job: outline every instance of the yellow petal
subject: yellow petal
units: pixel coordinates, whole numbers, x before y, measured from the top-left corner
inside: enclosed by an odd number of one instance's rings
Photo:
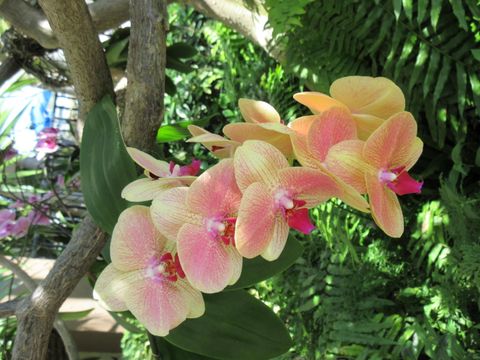
[[[373,115],[382,119],[386,119],[398,112],[405,110],[405,99],[402,91],[397,85],[387,78],[381,77],[357,76],[349,76],[335,80],[330,87],[330,93],[332,97],[346,105],[351,110],[353,114],[364,114]]]
[[[306,106],[315,114],[320,113],[332,107],[342,107],[346,108],[346,105],[340,101],[322,93],[318,92],[301,92],[303,93],[298,93],[293,96],[296,101]]]
[[[242,98],[240,98],[238,103],[240,111],[242,115],[246,122],[255,123],[280,123],[281,119],[280,116],[273,106],[265,102]]]
[[[320,115],[312,115],[308,116],[304,116],[296,119],[289,123],[289,127],[294,131],[290,135],[291,140],[294,154],[296,159],[304,166],[308,167],[317,168],[318,166],[318,160],[316,160],[310,152],[308,148],[307,135],[312,124],[320,118]]]

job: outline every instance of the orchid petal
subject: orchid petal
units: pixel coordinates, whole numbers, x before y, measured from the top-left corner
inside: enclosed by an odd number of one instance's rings
[[[188,185],[181,181],[176,178],[170,178],[160,178],[155,180],[148,178],[144,178],[136,180],[128,184],[122,191],[121,196],[128,201],[133,202],[138,202],[151,201],[155,197],[161,192],[174,187],[183,186]]]
[[[408,155],[404,165],[406,171],[410,170],[413,166],[418,160],[422,153],[423,149],[423,143],[421,139],[417,137],[416,137],[412,145],[410,150],[411,150],[409,155]]]
[[[288,194],[293,198],[297,200],[302,200],[306,202],[305,207],[310,208],[315,206],[327,200],[332,197],[337,196],[341,191],[335,181],[329,176],[319,170],[300,167],[290,167],[279,170],[279,187],[287,191]]]
[[[205,172],[193,183],[188,192],[187,197],[187,204],[189,211],[196,213],[208,218],[218,216],[230,216],[238,211],[239,204],[242,196],[236,182],[232,159],[225,159]]]
[[[242,98],[238,100],[238,105],[241,113],[246,122],[255,123],[280,123],[281,121],[280,116],[273,106],[263,101],[259,101],[248,99]]]
[[[238,146],[240,146],[240,143],[236,141],[230,140],[219,135],[211,133],[204,129],[200,127],[191,124],[188,128],[193,137],[187,140],[187,142],[201,143],[203,145],[217,157],[220,158],[227,158],[232,156]]]
[[[306,106],[315,114],[320,113],[332,107],[342,107],[347,108],[347,106],[340,101],[322,93],[318,92],[300,92],[302,93],[297,93],[293,96],[296,101]]]
[[[325,166],[329,171],[362,194],[366,193],[366,188],[364,174],[369,165],[364,161],[362,156],[364,144],[364,141],[358,140],[348,140],[336,144],[330,148],[330,149],[325,160]]]
[[[235,241],[237,249],[242,256],[248,258],[253,258],[263,253],[271,241],[274,234],[274,230],[276,222],[276,212],[274,199],[267,186],[262,183],[257,182],[252,184],[245,190],[240,206],[236,224],[235,237]]]
[[[388,79],[383,77],[355,76],[349,76],[338,79],[331,84],[330,93],[332,97],[348,106],[353,114],[366,114],[373,115],[380,118],[385,119],[405,109],[405,99],[402,91],[395,83]]]
[[[370,205],[373,218],[379,227],[388,235],[392,237],[397,238],[401,236],[404,230],[403,214],[397,197],[394,192],[381,183],[376,174],[366,174],[365,176]]]
[[[281,214],[277,214],[275,218],[274,226],[272,232],[271,239],[265,249],[261,254],[264,259],[268,261],[273,261],[279,258],[282,252],[285,247],[288,237],[289,231],[289,226],[286,221]]]
[[[315,228],[310,219],[308,209],[306,208],[300,208],[300,209],[293,211],[288,218],[287,222],[289,227],[294,229],[304,234],[310,234]]]
[[[388,188],[389,188],[393,191],[398,195],[403,195],[415,193],[420,193],[423,185],[423,181],[417,181],[410,176],[407,171],[402,171],[397,177],[395,181],[386,184]]]
[[[418,143],[416,139],[417,129],[417,125],[412,115],[407,112],[401,112],[391,117],[374,132],[367,140],[364,147],[363,156],[366,161],[378,169],[389,168],[394,168],[403,166],[412,160],[412,151],[418,150]]]
[[[379,127],[387,120],[372,115],[364,114],[351,114],[356,123],[357,127],[358,138],[361,140],[365,140]]]
[[[124,299],[128,308],[132,313],[146,328],[152,334],[158,336],[166,336],[170,330],[181,324],[187,317],[197,317],[204,313],[204,303],[200,292],[192,288],[185,280],[171,281],[156,281],[146,276],[144,272],[137,271],[128,273],[130,277],[129,291],[125,295]]]
[[[225,245],[219,238],[208,232],[205,226],[201,226],[186,224],[180,229],[178,236],[178,253],[182,267],[188,280],[193,287],[205,293],[214,293],[222,291],[226,286],[237,281],[240,275],[242,267],[242,257],[233,246]]]
[[[202,224],[202,218],[200,215],[191,213],[188,208],[186,203],[188,188],[184,187],[176,187],[178,188],[169,189],[160,193],[153,201],[150,210],[154,225],[166,238],[172,241],[176,241],[178,232],[185,223]]]
[[[94,293],[94,297],[100,301],[100,305],[110,311],[124,311],[128,310],[126,305],[121,296],[122,293],[126,292],[125,287],[129,287],[127,282],[126,284],[123,280],[127,273],[117,270],[113,264],[109,264],[102,272],[99,276],[95,284]]]
[[[158,231],[153,224],[148,207],[136,205],[126,209],[121,213],[113,231],[112,236],[111,246],[110,246],[112,262],[118,270],[125,271],[130,271],[147,267],[149,260],[165,248],[167,241]]]
[[[287,157],[292,157],[293,151],[289,134],[289,129],[285,125],[279,124],[264,124],[242,123],[232,123],[226,125],[223,129],[224,134],[230,138],[240,143],[243,143],[248,140],[260,140],[268,143],[274,146],[282,152]]]
[[[257,182],[261,182],[270,186],[275,186],[278,182],[278,170],[289,166],[288,162],[282,153],[272,145],[265,142],[253,140],[248,140],[242,146],[237,149],[234,158],[234,164],[236,180],[240,190],[244,191],[250,184]]]
[[[324,162],[326,156],[330,148],[337,143],[346,140],[356,139],[357,137],[356,125],[348,110],[338,107],[334,107],[324,111],[320,116],[319,119],[312,123],[307,136],[307,142],[310,153],[320,162]]]
[[[150,155],[135,148],[127,147],[127,150],[132,159],[143,168],[149,172],[159,177],[165,177],[170,174],[169,165],[167,162],[156,159]]]
[[[8,209],[4,209],[0,210],[0,225],[2,225],[5,223],[15,220],[15,212]]]
[[[13,226],[11,233],[14,237],[19,238],[24,237],[28,232],[29,228],[31,224],[31,220],[27,217],[21,217],[16,220],[16,221]]]
[[[318,160],[313,157],[309,150],[307,140],[307,136],[311,125],[321,117],[320,115],[312,115],[308,116],[304,116],[296,119],[289,123],[289,126],[294,132],[290,135],[294,154],[297,160],[304,166],[315,168],[317,168],[319,163]]]

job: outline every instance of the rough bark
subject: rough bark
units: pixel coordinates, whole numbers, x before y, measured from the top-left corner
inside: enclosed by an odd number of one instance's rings
[[[100,231],[88,215],[74,232],[68,245],[56,261],[54,266],[47,276],[39,285],[29,298],[22,302],[17,311],[18,325],[13,354],[13,359],[45,359],[48,340],[56,314],[60,306],[68,296],[93,263],[106,242],[106,235]],[[41,0],[40,3],[64,51],[80,105],[81,112],[85,114],[106,94],[113,95],[113,86],[102,48],[84,0],[59,1],[55,0]]]
[[[34,39],[43,47],[49,49],[54,49],[60,46],[58,41],[43,12],[30,6],[23,1],[15,0],[5,0],[0,3],[0,16],[13,25],[17,30]],[[101,32],[118,26],[122,23],[128,20],[128,8],[129,0],[98,0],[88,6],[94,24],[97,31]]]
[[[19,71],[21,68],[20,66],[15,59],[11,57],[7,57],[7,58],[3,60],[0,66],[0,87],[4,83]]]
[[[163,118],[164,106],[163,97],[165,85],[166,43],[166,33],[168,25],[166,6],[166,2],[162,0],[131,0],[130,5],[131,28],[130,35],[127,68],[128,84],[126,94],[125,110],[122,125],[124,132],[124,137],[127,145],[150,151],[155,143],[156,131],[160,125]]]

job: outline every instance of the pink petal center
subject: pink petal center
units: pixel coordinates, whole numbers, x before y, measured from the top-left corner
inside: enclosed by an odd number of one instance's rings
[[[235,246],[235,237],[234,239],[236,219],[235,217],[224,217],[226,218],[214,219],[207,219],[206,221],[207,231],[210,232],[215,239],[219,239],[226,245],[230,245]]]
[[[182,166],[180,167],[179,172],[179,176],[196,176],[200,170],[201,161],[196,159],[193,159],[190,165]]]
[[[410,176],[407,171],[404,171],[405,167],[398,167],[391,170],[379,170],[379,180],[398,195],[402,195],[416,193],[420,193],[423,185],[423,181],[417,181]]]
[[[177,281],[178,277],[185,278],[184,272],[182,268],[177,253],[174,257],[171,252],[167,252],[159,257],[156,256],[151,258],[148,263],[146,271],[148,277],[155,281],[166,281],[166,280],[174,282]]]
[[[309,234],[315,227],[311,222],[309,216],[308,209],[302,207],[307,203],[305,201],[296,199],[285,190],[279,188],[274,195],[275,201],[277,205],[282,213],[289,226],[294,229],[305,234]]]

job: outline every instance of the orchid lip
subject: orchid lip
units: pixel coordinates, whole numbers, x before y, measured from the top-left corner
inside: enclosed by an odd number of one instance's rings
[[[236,218],[232,217],[224,217],[220,218],[213,218],[207,219],[205,223],[207,228],[207,231],[213,235],[216,239],[220,239],[226,245],[233,244],[235,243],[234,234],[235,228]]]
[[[156,256],[152,257],[149,261],[146,270],[146,276],[154,281],[159,281],[161,282],[166,280],[174,282],[178,280],[179,277],[184,279],[185,275],[182,268],[177,253],[174,257],[171,252],[167,252],[160,256],[161,257]]]

